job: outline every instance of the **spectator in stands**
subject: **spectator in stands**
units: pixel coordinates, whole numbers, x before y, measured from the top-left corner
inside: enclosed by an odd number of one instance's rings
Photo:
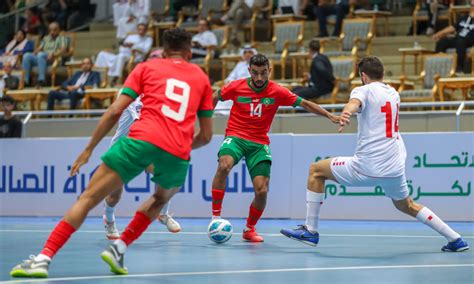
[[[327,31],[327,17],[331,15],[336,15],[336,21],[332,36],[338,37],[341,31],[342,25],[343,20],[349,12],[351,5],[355,5],[359,4],[359,0],[336,0],[335,2],[330,0],[320,0],[318,4],[317,11],[317,15],[319,26],[319,32],[318,37],[326,37],[329,35]]]
[[[456,26],[449,26],[433,35],[433,39],[437,41],[435,51],[438,52],[444,52],[450,48],[455,48],[457,55],[457,72],[464,72],[464,68],[467,48],[474,46],[474,7],[471,3],[470,13],[463,17],[461,17]],[[448,35],[452,35],[455,34],[455,37],[448,37]]]
[[[257,10],[263,8],[267,4],[267,0],[234,0],[231,5],[228,11],[224,16],[217,20],[216,24],[225,24],[225,22],[230,21],[232,26],[231,35],[231,43],[235,46],[240,46],[240,42],[238,39],[238,31],[241,30],[241,27],[244,21],[250,19],[252,15],[252,10]]]
[[[44,22],[47,23],[55,22],[59,23],[61,29],[65,29],[66,28],[66,24],[69,0],[49,0],[47,4],[45,6],[42,11],[43,13],[42,17]]]
[[[127,7],[128,1],[129,0],[115,0],[113,4],[113,25],[117,27],[121,18],[125,16],[125,12]]]
[[[243,60],[238,63],[224,81],[225,84],[229,83],[235,80],[246,78],[250,77],[249,68],[249,64],[250,60],[253,55],[257,54],[257,50],[250,45],[246,45],[240,49],[240,54]],[[226,101],[218,101],[215,109],[215,113],[222,114],[226,115],[230,113],[230,109],[234,103],[231,99]]]
[[[34,43],[26,38],[26,33],[22,30],[18,30],[15,35],[15,36],[7,45],[4,49],[0,50],[0,67],[6,62],[10,62],[12,66],[16,66],[17,57],[18,55],[27,53],[28,52],[32,52],[34,49]]]
[[[118,79],[122,76],[123,68],[126,63],[130,58],[134,50],[138,51],[135,58],[135,62],[142,62],[145,58],[143,54],[147,54],[151,50],[153,39],[146,35],[147,31],[147,26],[144,24],[139,24],[137,28],[139,34],[132,34],[127,36],[123,42],[119,49],[119,53],[115,54],[106,51],[102,51],[98,54],[96,62],[96,67],[106,67],[110,69],[108,73],[112,80],[112,85],[115,85]]]
[[[335,79],[333,72],[332,66],[330,60],[323,54],[319,53],[320,49],[320,44],[318,40],[311,40],[309,43],[309,55],[312,59],[310,70],[310,73],[305,73],[305,77],[309,82],[309,87],[304,87],[296,88],[292,91],[296,94],[305,99],[315,99],[327,95],[331,93],[334,87]]]
[[[25,71],[25,84],[30,86],[31,72],[33,67],[38,65],[38,71],[39,75],[38,80],[38,86],[44,86],[46,77],[47,68],[48,64],[52,63],[56,57],[62,56],[66,51],[68,46],[67,39],[63,36],[60,35],[60,25],[56,22],[52,22],[49,26],[49,35],[43,38],[39,47],[32,53],[26,53],[23,58],[22,67]]]
[[[22,122],[16,117],[12,113],[16,105],[15,101],[12,97],[7,95],[0,98],[0,105],[3,110],[4,115],[0,119],[0,138],[21,138],[22,130]]]
[[[198,6],[199,2],[198,0],[171,0],[172,4],[171,15],[175,21],[176,19],[177,21],[178,12],[183,11],[190,12],[197,11]]]
[[[28,34],[33,34],[35,35],[42,34],[43,30],[44,30],[42,20],[40,16],[40,13],[37,7],[32,7],[34,8],[30,8],[25,11],[25,16],[23,24],[21,28],[23,30]]]
[[[0,97],[3,96],[4,91],[5,89],[10,90],[14,90],[18,89],[20,81],[20,80],[17,76],[13,76],[12,73],[13,68],[10,62],[6,62],[3,67],[3,74],[0,80]]]
[[[253,55],[257,54],[257,50],[251,46],[249,45],[245,45],[244,47],[240,49],[240,54],[243,60],[238,63],[224,81],[226,84],[239,79],[245,78],[250,76],[248,68],[248,65],[250,61],[250,59]]]
[[[198,33],[192,37],[192,58],[196,58],[205,57],[207,54],[207,48],[211,46],[217,46],[217,38],[215,34],[210,30],[210,25],[208,21],[204,19],[200,19],[198,23]]]
[[[428,27],[425,34],[430,35],[430,36],[434,34],[436,28],[438,13],[439,15],[439,10],[446,10],[449,8],[450,0],[425,0],[425,7],[423,7],[427,10],[428,14]]]
[[[100,75],[97,71],[92,71],[93,64],[91,58],[84,58],[82,62],[82,71],[77,72],[69,79],[62,83],[60,90],[53,90],[49,92],[48,97],[47,110],[53,110],[54,108],[55,101],[59,100],[68,99],[70,100],[70,109],[76,109],[78,103],[84,96],[86,86],[87,87],[96,87],[100,85]]]
[[[118,20],[117,33],[116,37],[120,40],[123,40],[129,33],[137,31],[137,24],[148,24],[148,17],[150,13],[150,0],[129,0],[125,9],[123,17]]]

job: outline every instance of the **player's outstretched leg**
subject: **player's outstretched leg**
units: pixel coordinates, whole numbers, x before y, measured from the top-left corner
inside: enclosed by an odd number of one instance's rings
[[[119,238],[120,234],[116,226],[115,219],[115,207],[120,201],[123,190],[122,188],[116,190],[105,198],[104,205],[104,210],[103,217],[106,235],[107,239],[111,240],[115,240]]]
[[[263,161],[254,166],[250,171],[255,192],[255,196],[250,206],[249,210],[249,214],[247,219],[247,223],[243,233],[243,240],[251,242],[262,242],[264,241],[263,237],[258,234],[255,228],[258,221],[262,215],[266,205],[270,172],[271,165],[271,161]]]
[[[212,219],[219,218],[221,217],[222,203],[224,198],[226,185],[226,181],[227,177],[232,169],[234,165],[234,160],[232,156],[228,155],[223,155],[219,157],[218,167],[212,183]]]
[[[68,240],[73,233],[80,227],[90,211],[110,193],[112,189],[119,188],[123,186],[120,176],[114,171],[104,164],[101,164],[93,176],[86,190],[68,211],[62,220],[58,223],[49,236],[41,252],[37,256],[33,256],[13,268],[9,274],[13,277],[29,277],[40,278],[48,277],[48,270],[50,262],[55,255]]]
[[[118,240],[117,240],[101,253],[102,258],[110,267],[111,272],[122,275],[128,274],[128,270],[124,264],[124,258],[125,252],[128,246],[141,236],[151,223],[151,222],[157,218],[164,205],[170,200],[173,195],[179,191],[179,188],[167,189],[157,186],[154,194],[139,207],[134,217],[123,232]]]
[[[161,223],[167,227],[168,231],[173,233],[177,233],[181,231],[181,227],[180,225],[169,213],[170,201],[163,206],[163,207],[158,218],[158,219]]]
[[[331,159],[325,159],[312,164],[309,171],[306,199],[307,207],[306,220],[304,225],[300,225],[295,229],[282,229],[280,232],[284,235],[290,238],[315,247],[319,242],[319,235],[318,230],[320,210],[324,200],[324,191],[325,181],[328,179],[335,180],[330,168]]]
[[[442,251],[451,252],[460,252],[465,251],[469,249],[468,243],[456,232],[453,230],[434,213],[428,208],[420,204],[414,202],[410,196],[406,198],[401,200],[392,200],[396,208],[402,212],[416,218],[419,221],[428,226],[443,236],[448,240],[448,244],[441,248]]]

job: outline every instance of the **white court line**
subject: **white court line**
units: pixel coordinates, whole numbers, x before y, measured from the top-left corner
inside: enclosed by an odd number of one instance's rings
[[[134,278],[161,277],[184,276],[206,276],[232,274],[245,274],[268,273],[293,272],[303,272],[326,271],[339,271],[362,270],[400,269],[449,268],[474,267],[474,263],[470,264],[439,264],[417,265],[404,265],[382,266],[357,266],[335,267],[300,268],[269,269],[255,270],[241,270],[219,271],[186,272],[159,273],[143,274],[132,274],[121,276],[114,275],[94,276],[72,277],[55,278],[26,280],[27,279],[0,282],[1,283],[20,283],[43,282],[70,281],[87,280],[113,279]]]
[[[399,235],[377,234],[321,234],[321,236],[326,237],[362,237],[401,238],[440,238],[443,236],[435,235]],[[0,233],[50,233],[52,230],[34,230],[8,229],[0,230]],[[182,235],[207,235],[207,232],[180,232],[177,234],[168,232],[154,231],[148,231],[143,234],[149,234]],[[97,233],[104,234],[104,231],[98,230],[80,230],[75,233],[88,233],[93,234]],[[278,233],[259,233],[260,235],[270,237],[283,237],[283,235]],[[462,237],[465,239],[474,239],[474,236],[467,236],[463,235]],[[235,235],[242,235],[242,233],[232,233]]]

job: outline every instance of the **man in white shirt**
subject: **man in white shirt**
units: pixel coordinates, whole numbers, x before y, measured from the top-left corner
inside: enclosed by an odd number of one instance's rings
[[[207,48],[211,46],[217,46],[218,43],[216,35],[210,30],[210,26],[208,21],[204,19],[200,19],[198,25],[198,33],[192,37],[192,48],[193,58],[198,58],[207,56]]]
[[[151,37],[147,36],[146,37],[147,27],[145,24],[139,24],[137,30],[138,28],[138,33],[127,36],[122,45],[119,49],[119,53],[115,54],[110,52],[104,51],[100,51],[97,57],[95,66],[103,68],[109,68],[108,74],[114,84],[118,78],[121,78],[124,66],[128,61],[132,55],[132,51],[136,50],[137,52],[135,59],[135,62],[140,62],[144,60],[144,55],[148,53],[152,46],[153,41]]]
[[[357,113],[358,117],[358,140],[354,156],[350,157],[339,157],[322,160],[311,165],[308,180],[307,203],[307,212],[305,225],[301,225],[296,229],[282,229],[281,234],[315,247],[319,241],[318,225],[319,221],[319,213],[324,200],[325,180],[332,180],[346,186],[353,186],[358,187],[379,185],[383,187],[386,196],[391,198],[396,208],[430,227],[448,240],[448,244],[442,247],[442,251],[459,252],[469,249],[468,244],[433,212],[426,207],[413,201],[409,194],[405,174],[405,168],[406,150],[398,126],[398,117],[400,101],[400,96],[396,90],[382,82],[384,71],[383,64],[377,57],[368,56],[359,61],[358,68],[363,86],[355,88],[351,93],[349,102],[345,106],[341,115],[339,133],[350,121],[350,115]]]
[[[129,33],[137,31],[137,24],[148,24],[148,17],[150,13],[150,0],[129,0],[125,7],[122,17],[118,20],[117,27],[117,33],[116,37],[120,40],[125,38]]]
[[[235,80],[250,77],[249,68],[249,64],[250,60],[253,55],[257,54],[257,50],[249,45],[245,45],[241,50],[240,48],[240,54],[243,60],[236,65],[232,71],[224,81],[225,85]],[[214,113],[218,114],[228,115],[233,104],[233,100],[227,100],[225,101],[218,101]]]

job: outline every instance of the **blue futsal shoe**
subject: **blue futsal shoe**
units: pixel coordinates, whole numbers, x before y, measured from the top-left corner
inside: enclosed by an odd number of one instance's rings
[[[317,246],[317,245],[319,241],[319,233],[312,233],[303,225],[297,225],[299,226],[295,229],[281,229],[280,232],[287,237],[301,242],[311,246]]]
[[[460,252],[465,251],[469,249],[469,247],[468,243],[461,238],[459,238],[455,240],[448,243],[447,245],[443,246],[441,250],[445,252]]]

